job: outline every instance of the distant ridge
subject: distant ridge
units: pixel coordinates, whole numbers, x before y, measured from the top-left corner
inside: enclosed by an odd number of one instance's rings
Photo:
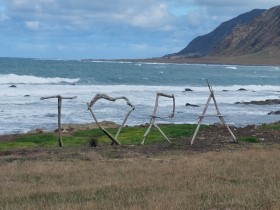
[[[274,56],[280,56],[280,6],[276,6],[264,12],[259,16],[258,16],[251,21],[246,24],[240,25],[234,28],[229,35],[224,38],[215,48],[211,54],[217,56],[237,56],[251,54],[260,54]]]
[[[255,9],[251,11],[240,15],[228,21],[224,22],[211,32],[205,35],[196,37],[196,38],[191,41],[184,49],[177,53],[173,54],[174,55],[182,55],[192,57],[199,57],[212,53],[218,43],[222,41],[227,35],[231,33],[236,26],[241,25],[248,23],[261,14],[266,10],[260,9]]]
[[[239,60],[244,60],[242,63],[247,59],[251,61],[250,63],[258,62],[258,59],[264,59],[268,62],[279,63],[275,60],[280,59],[280,5],[267,10],[259,9],[255,9],[249,12],[240,15],[228,21],[224,22],[211,32],[205,35],[196,37],[183,49],[177,53],[166,55],[162,58],[185,59],[189,59],[200,58],[201,61],[208,59],[205,61],[212,60],[224,60],[230,57],[231,59],[236,60],[235,57]]]

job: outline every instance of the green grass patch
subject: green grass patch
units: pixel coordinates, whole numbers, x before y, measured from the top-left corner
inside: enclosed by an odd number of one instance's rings
[[[239,142],[254,143],[260,143],[260,140],[258,138],[254,137],[241,137],[237,140],[239,140]]]
[[[278,124],[264,124],[260,126],[261,129],[265,129],[276,130],[280,130],[280,123]]]
[[[143,139],[145,133],[147,129],[147,126],[143,127],[144,126],[137,126],[133,127],[124,127],[119,135],[118,140],[123,144],[140,144]],[[158,125],[161,129],[166,135],[169,139],[170,138],[189,137],[193,135],[196,125],[188,124],[169,124],[167,125]],[[111,143],[111,141],[101,130],[97,129],[88,130],[80,131],[74,133],[74,136],[92,137],[97,139],[99,143]],[[158,128],[153,127],[150,132],[147,138],[147,144],[151,144],[157,142],[164,141],[164,138],[157,129]],[[114,137],[116,134],[118,129],[107,129]],[[203,130],[209,126],[203,125],[201,127]]]
[[[35,144],[31,142],[0,142],[0,150],[5,150],[12,149],[23,148],[21,149],[27,148],[31,148],[36,147],[36,144]]]
[[[58,147],[58,134],[49,133],[51,134],[27,134],[20,137],[11,142],[0,142],[0,150],[15,149],[21,148],[48,147]],[[62,139],[64,147],[79,146],[85,145],[90,143],[91,139],[96,139],[98,144],[107,144],[112,142],[100,129],[91,129],[89,130],[84,130],[78,131],[68,136],[63,136]],[[136,126],[134,127],[124,127],[119,135],[118,139],[123,145],[130,144],[134,144],[136,145],[141,143],[143,139],[145,133],[147,129],[147,126]],[[159,125],[159,126],[169,139],[173,139],[171,138],[189,137],[193,135],[196,125],[186,124],[170,124],[166,125]],[[162,141],[165,141],[164,138],[158,130],[154,126],[150,132],[145,143],[150,144]],[[113,129],[107,129],[114,137],[118,130],[117,128]],[[205,130],[208,126],[202,124],[201,128]]]
[[[54,147],[58,146],[58,135],[54,134],[35,134],[29,135],[31,134],[27,134],[22,136],[11,142],[0,142],[0,150],[14,149],[25,148],[46,147]],[[63,136],[62,139],[64,146],[76,146],[86,144],[88,143],[88,138],[83,137],[69,136]]]

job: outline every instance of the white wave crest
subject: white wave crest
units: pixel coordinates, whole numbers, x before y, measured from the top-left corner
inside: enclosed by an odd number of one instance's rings
[[[75,83],[79,81],[81,79],[77,78],[73,79],[68,78],[52,77],[54,78],[48,77],[39,77],[27,75],[6,74],[1,74],[3,75],[0,75],[0,84],[47,84],[66,83]]]
[[[234,66],[228,66],[225,68],[230,69],[236,70],[238,68]]]

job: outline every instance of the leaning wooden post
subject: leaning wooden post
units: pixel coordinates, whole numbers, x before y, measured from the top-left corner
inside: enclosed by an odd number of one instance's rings
[[[228,130],[232,137],[235,143],[238,143],[238,141],[236,137],[234,135],[230,128],[227,124],[224,119],[225,116],[221,114],[219,109],[218,106],[214,93],[214,91],[212,87],[209,83],[207,79],[206,80],[207,84],[210,92],[210,94],[204,109],[202,113],[198,118],[199,120],[197,126],[197,127],[191,140],[191,145],[193,144],[199,130],[201,124],[205,116],[211,116],[218,117],[223,124]],[[211,100],[212,98],[215,106],[216,112],[216,114],[214,115],[206,115],[206,112],[208,108],[209,104]]]
[[[175,114],[175,98],[174,94],[170,95],[163,93],[157,92],[155,103],[153,114],[152,113],[150,123],[147,130],[144,135],[144,137],[141,143],[143,146],[146,140],[149,133],[153,125],[154,126],[155,126],[167,141],[171,144],[171,142],[168,138],[156,123],[156,118],[162,119],[167,118],[173,118]],[[173,109],[171,115],[164,117],[158,117],[157,115],[157,111],[159,98],[160,96],[170,98],[174,99],[173,100]]]
[[[58,138],[59,147],[63,147],[63,144],[61,134],[61,111],[62,103],[62,99],[73,99],[77,98],[77,96],[71,97],[63,97],[59,95],[56,96],[42,97],[39,99],[43,100],[47,99],[56,98],[58,99],[58,124],[59,140]]]

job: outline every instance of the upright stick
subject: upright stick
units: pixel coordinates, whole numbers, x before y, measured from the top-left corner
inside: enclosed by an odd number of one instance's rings
[[[61,111],[62,101],[61,97],[58,97],[58,124],[59,138],[59,147],[63,147],[63,144],[61,136]]]
[[[72,97],[63,97],[59,95],[56,96],[42,97],[39,99],[43,100],[47,99],[56,98],[58,99],[58,124],[59,140],[58,138],[59,147],[63,147],[63,143],[61,135],[61,111],[62,103],[62,99],[73,99],[77,98],[76,96]]]

